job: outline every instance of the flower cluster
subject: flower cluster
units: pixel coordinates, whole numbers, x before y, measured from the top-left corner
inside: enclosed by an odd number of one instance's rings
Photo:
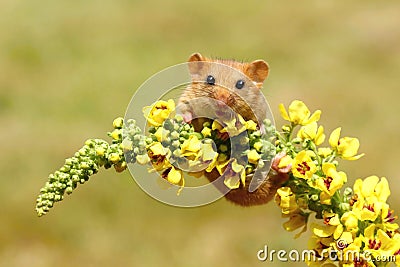
[[[183,170],[192,176],[199,177],[205,172],[210,172],[216,169],[224,178],[224,184],[231,189],[235,189],[244,184],[246,175],[253,172],[258,167],[262,166],[264,162],[272,159],[275,149],[272,140],[275,134],[275,129],[269,120],[264,121],[264,132],[263,134],[255,122],[244,120],[242,116],[236,114],[228,119],[220,121],[207,119],[203,119],[202,127],[197,133],[193,125],[184,122],[182,116],[174,114],[175,104],[172,100],[165,101],[161,100],[151,106],[145,107],[143,111],[149,125],[149,137],[152,141],[147,144],[149,159],[153,166],[153,170],[160,172],[162,177],[172,184],[180,186],[178,194],[185,184]]]
[[[365,154],[358,154],[359,142],[357,138],[347,137],[341,137],[341,128],[334,129],[329,137],[329,146],[321,147],[325,140],[324,127],[317,124],[322,112],[317,111],[312,114],[303,102],[296,100],[290,104],[288,111],[281,104],[280,109],[282,117],[290,123],[282,127],[283,132],[277,135],[277,151],[280,156],[279,168],[288,169],[290,177],[286,185],[278,190],[275,200],[282,211],[282,217],[290,219],[283,225],[287,232],[302,228],[297,237],[307,229],[307,223],[311,214],[315,214],[316,219],[321,219],[323,223],[311,223],[310,227],[313,234],[309,242],[309,249],[315,252],[318,257],[318,261],[307,261],[310,266],[340,266],[385,266],[391,262],[395,262],[400,266],[400,236],[398,224],[393,222],[397,218],[386,202],[390,192],[387,179],[371,176],[363,180],[357,178],[353,190],[346,187],[342,193],[342,188],[347,181],[346,173],[337,170],[338,164],[337,158],[348,160],[357,160]]]
[[[247,121],[237,114],[218,120],[200,119],[200,130],[191,123],[186,123],[181,116],[175,114],[175,103],[171,100],[165,101],[161,100],[143,109],[148,125],[147,134],[143,134],[133,119],[116,118],[113,123],[114,130],[108,134],[112,139],[111,144],[101,139],[89,139],[81,149],[65,162],[64,166],[49,176],[48,181],[41,190],[37,199],[36,210],[39,216],[46,214],[55,202],[61,201],[66,193],[71,194],[79,183],[84,183],[102,167],[109,168],[113,166],[118,173],[124,171],[129,164],[149,165],[149,172],[158,172],[161,178],[178,187],[177,194],[185,187],[185,174],[196,177],[216,170],[223,178],[225,186],[233,190],[246,185],[246,177],[272,161],[274,171],[287,175],[289,179],[277,190],[275,201],[281,209],[282,217],[288,219],[283,225],[287,231],[299,230],[295,237],[306,231],[309,224],[312,234],[308,246],[318,257],[318,260],[307,259],[310,266],[385,266],[393,261],[400,267],[400,235],[399,226],[395,221],[397,217],[386,202],[390,194],[388,180],[374,176],[356,180],[353,188],[343,188],[347,180],[347,174],[338,168],[338,159],[357,160],[365,154],[358,154],[359,142],[357,138],[349,137],[342,137],[340,127],[331,132],[328,139],[328,145],[324,146],[326,137],[323,126],[318,124],[322,111],[311,112],[303,102],[296,100],[292,102],[287,111],[283,105],[279,106],[280,114],[288,122],[279,133],[269,120],[264,120],[260,126],[252,121]],[[310,222],[311,215],[315,215],[316,222]]]
[[[107,134],[112,138],[112,144],[100,139],[89,139],[85,144],[72,158],[67,159],[65,165],[49,176],[48,181],[40,191],[37,201],[36,210],[39,216],[46,214],[55,202],[62,200],[65,193],[70,194],[76,188],[78,183],[84,183],[103,166],[107,169],[113,166],[118,173],[124,171],[128,165],[137,163],[143,165],[150,164],[149,172],[158,171],[161,177],[173,185],[179,186],[178,194],[185,186],[184,172],[192,176],[199,177],[205,172],[210,172],[216,169],[219,173],[224,175],[224,184],[231,189],[235,189],[245,182],[245,176],[272,159],[276,147],[272,144],[275,129],[269,120],[264,121],[264,132],[252,121],[246,121],[239,115],[235,116],[229,120],[220,122],[209,120],[205,121],[200,132],[196,132],[193,125],[184,122],[182,116],[174,114],[175,104],[173,100],[164,101],[162,100],[142,109],[149,125],[148,134],[144,135],[133,119],[116,118],[113,122],[113,131]],[[231,143],[232,137],[237,139]],[[234,155],[234,151],[241,152]]]

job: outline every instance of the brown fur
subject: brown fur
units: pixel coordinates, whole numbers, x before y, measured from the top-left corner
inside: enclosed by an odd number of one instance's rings
[[[218,59],[212,59],[204,57],[200,53],[195,53],[189,57],[189,70],[192,78],[192,82],[186,89],[181,96],[179,102],[184,107],[180,112],[190,114],[189,119],[192,115],[207,109],[211,105],[207,99],[195,105],[188,104],[189,100],[200,97],[212,98],[223,102],[237,113],[243,116],[247,120],[251,119],[256,122],[260,122],[265,118],[266,110],[266,106],[260,90],[264,81],[268,75],[269,71],[268,64],[262,60],[257,60],[249,63],[232,60]],[[242,206],[250,206],[264,204],[271,200],[282,183],[287,180],[287,175],[283,174],[270,172],[267,178],[256,191],[249,193],[248,188],[252,177],[246,177],[246,186],[241,185],[238,189],[231,190],[224,196],[230,201]],[[206,177],[212,182],[221,176],[215,169],[210,173],[206,173]],[[197,131],[201,130],[203,120],[199,118],[191,121]],[[239,90],[235,88],[235,82],[240,79],[245,80],[245,88]],[[216,81],[216,85],[210,85],[205,82],[208,75],[213,75]]]

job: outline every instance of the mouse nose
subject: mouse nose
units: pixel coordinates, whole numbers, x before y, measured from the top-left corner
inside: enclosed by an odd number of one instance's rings
[[[230,94],[229,90],[226,89],[222,87],[217,87],[216,89],[215,87],[214,96],[216,100],[220,100],[216,103],[219,107],[223,107],[226,105],[228,105],[229,97],[230,99]]]

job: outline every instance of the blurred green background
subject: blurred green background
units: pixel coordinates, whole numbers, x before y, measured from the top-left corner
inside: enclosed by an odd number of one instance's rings
[[[0,94],[1,146],[0,161],[1,175],[0,198],[0,266],[260,266],[270,264],[257,262],[256,253],[266,244],[272,249],[302,249],[307,247],[308,234],[294,241],[294,234],[283,231],[279,210],[274,204],[246,209],[234,206],[223,199],[206,207],[186,209],[171,207],[158,202],[140,190],[128,172],[118,175],[111,170],[99,172],[88,184],[82,186],[44,217],[37,218],[34,209],[37,194],[50,172],[55,170],[90,137],[105,138],[114,118],[123,114],[134,91],[150,76],[166,67],[185,61],[191,53],[198,51],[206,55],[247,60],[262,58],[269,62],[272,71],[263,89],[272,108],[277,114],[277,105],[282,102],[288,105],[292,99],[302,99],[312,109],[323,109],[322,122],[328,132],[340,125],[344,135],[359,137],[365,157],[355,162],[343,162],[342,167],[349,175],[351,184],[357,178],[375,174],[388,177],[392,192],[389,202],[399,215],[400,209],[398,162],[400,142],[399,104],[400,60],[400,1],[304,1],[296,5],[291,1],[248,0],[244,2],[222,1],[92,1],[53,1],[1,0],[0,5]],[[279,261],[269,265],[282,266]],[[304,266],[294,262],[291,266]]]

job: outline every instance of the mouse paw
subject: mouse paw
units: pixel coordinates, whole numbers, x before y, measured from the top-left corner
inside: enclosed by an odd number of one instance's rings
[[[276,154],[272,161],[272,163],[271,168],[277,172],[280,173],[286,173],[286,174],[291,170],[292,166],[292,164],[288,164],[287,166],[283,167],[279,167],[280,161],[281,163],[282,158],[286,156],[286,154],[285,152],[281,152],[277,154]]]
[[[191,122],[193,118],[192,113],[188,112],[187,112],[183,114],[182,113],[182,117],[185,123],[191,123]]]

